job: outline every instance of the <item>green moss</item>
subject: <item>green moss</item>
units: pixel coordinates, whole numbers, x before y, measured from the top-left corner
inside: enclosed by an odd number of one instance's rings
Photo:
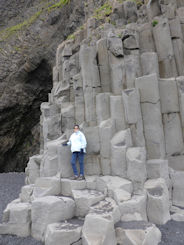
[[[84,30],[84,25],[83,25],[79,27],[80,30]]]
[[[95,10],[94,16],[93,17],[97,19],[103,19],[104,17],[109,16],[112,12],[112,5],[108,2],[107,2],[99,8]]]
[[[59,2],[54,4],[47,8],[48,11],[50,11],[56,8],[60,8],[69,3],[71,1],[69,0],[60,0]]]
[[[18,52],[22,49],[20,47],[14,46],[13,49]]]
[[[12,35],[18,32],[19,31],[24,30],[34,23],[40,16],[44,11],[50,12],[56,8],[62,7],[70,2],[70,0],[61,0],[58,2],[53,4],[53,2],[47,2],[43,7],[42,5],[42,9],[37,12],[28,19],[24,21],[23,22],[13,26],[7,28],[1,31],[0,32],[0,40],[3,41],[4,41]],[[50,5],[52,6],[49,6]]]
[[[37,12],[32,16],[28,19],[23,22],[11,27],[9,27],[5,29],[0,32],[0,38],[3,40],[7,39],[9,37],[16,32],[17,32],[23,29],[28,27],[33,23],[35,22],[38,17],[39,17],[42,12],[43,11],[39,11]]]
[[[75,36],[76,35],[72,34],[68,36],[67,39],[68,40],[75,40]]]
[[[139,6],[143,5],[143,1],[141,0],[130,0],[128,1],[133,1],[134,2]],[[120,3],[122,3],[126,1],[128,0],[116,0]]]
[[[154,27],[158,24],[158,20],[153,20],[152,25]]]

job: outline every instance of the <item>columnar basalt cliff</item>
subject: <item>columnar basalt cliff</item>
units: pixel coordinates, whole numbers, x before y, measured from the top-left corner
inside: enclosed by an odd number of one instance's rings
[[[184,205],[184,144],[183,140],[184,118],[184,50],[183,42],[184,32],[184,2],[169,0],[151,0],[146,4],[138,7],[135,1],[108,1],[95,11],[93,16],[87,19],[86,24],[58,46],[56,54],[56,63],[53,69],[53,87],[48,102],[42,103],[40,124],[41,128],[40,147],[40,154],[31,157],[26,168],[26,185],[21,189],[20,197],[9,204],[3,213],[3,222],[0,226],[0,234],[15,234],[19,236],[26,236],[30,235],[48,245],[69,245],[73,244],[94,245],[140,244],[155,245],[161,241],[161,234],[156,224],[165,224],[169,219],[184,220],[184,214],[182,209]],[[61,145],[69,138],[75,123],[80,124],[81,130],[85,133],[88,143],[85,164],[86,179],[79,181],[70,179],[72,172],[70,161],[70,148]]]

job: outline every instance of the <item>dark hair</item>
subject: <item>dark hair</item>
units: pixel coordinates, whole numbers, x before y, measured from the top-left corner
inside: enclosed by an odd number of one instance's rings
[[[79,126],[80,125],[76,124],[75,123],[74,128],[77,127],[79,130]]]

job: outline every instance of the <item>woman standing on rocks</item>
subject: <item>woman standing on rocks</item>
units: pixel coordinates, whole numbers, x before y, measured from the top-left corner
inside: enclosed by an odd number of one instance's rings
[[[78,180],[76,179],[81,180],[85,179],[84,174],[84,156],[86,152],[87,141],[86,140],[85,136],[79,129],[79,125],[74,125],[74,132],[70,137],[70,138],[68,142],[63,144],[63,146],[71,145],[72,156],[71,157],[71,163],[74,175],[75,176],[71,179]],[[77,159],[79,160],[80,170],[80,174],[79,176],[78,171],[76,165]]]

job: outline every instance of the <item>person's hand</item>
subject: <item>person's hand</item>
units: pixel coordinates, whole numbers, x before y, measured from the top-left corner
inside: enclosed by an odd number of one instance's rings
[[[63,143],[62,146],[67,146],[67,143]]]
[[[84,153],[84,151],[81,147],[80,152],[80,153]]]

